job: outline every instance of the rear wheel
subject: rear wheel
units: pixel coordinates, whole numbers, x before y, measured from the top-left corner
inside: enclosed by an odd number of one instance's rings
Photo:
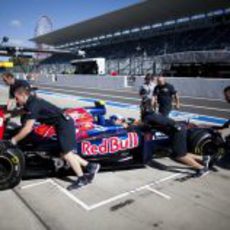
[[[195,154],[200,155],[206,155],[215,156],[213,157],[221,156],[223,153],[223,148],[221,145],[222,140],[221,139],[219,136],[215,136],[207,129],[191,129],[193,130],[189,130],[188,141],[189,151]]]
[[[23,171],[24,171],[24,167],[25,163],[23,153],[18,149],[14,147],[13,146],[9,148],[9,147],[4,144],[6,143],[0,143],[0,190],[3,190],[12,188],[19,184],[20,180],[21,180]]]

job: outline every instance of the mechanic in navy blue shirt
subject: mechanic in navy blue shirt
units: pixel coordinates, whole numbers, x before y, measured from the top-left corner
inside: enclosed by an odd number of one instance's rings
[[[227,86],[223,91],[224,96],[227,103],[230,103],[230,86]],[[230,119],[228,120],[227,120],[223,126],[219,129],[221,133],[223,131],[221,130],[230,129]]]
[[[16,79],[12,73],[7,72],[2,75],[2,78],[4,82],[8,87],[9,85],[9,92],[7,104],[7,110],[12,110],[15,99],[14,96],[15,89],[20,86],[23,86],[29,88],[27,89],[31,88],[31,87],[28,81],[19,79]]]
[[[159,112],[163,115],[167,117],[172,109],[172,104],[174,99],[176,103],[176,109],[179,109],[180,107],[180,103],[178,94],[174,87],[170,84],[166,82],[165,78],[163,76],[159,76],[157,79],[157,85],[154,90],[153,94],[154,98],[152,99],[154,100],[153,103],[156,110],[157,105],[159,105]]]
[[[230,135],[230,118],[219,130],[223,137],[225,138],[225,137]],[[223,92],[224,94],[225,99],[227,103],[230,103],[230,86],[227,86],[224,90]]]
[[[16,87],[14,92],[17,103],[23,107],[27,113],[24,119],[24,124],[20,132],[11,139],[12,144],[16,145],[20,141],[25,138],[28,134],[32,132],[35,122],[54,126],[57,134],[57,138],[60,148],[61,156],[67,161],[78,177],[78,179],[71,185],[67,188],[70,190],[84,186],[91,182],[101,166],[98,164],[89,163],[78,155],[74,153],[76,145],[76,139],[75,131],[74,122],[71,117],[65,115],[61,109],[54,105],[46,101],[31,94],[29,89],[24,86],[19,86],[17,89]],[[83,174],[82,167],[85,167],[88,174]]]
[[[169,137],[172,147],[173,152],[171,156],[178,161],[191,167],[196,170],[196,174],[195,175],[196,177],[200,177],[207,174],[208,172],[209,162],[210,158],[201,158],[203,157],[188,152],[187,145],[187,130],[184,126],[179,125],[173,120],[158,113],[152,112],[146,112],[143,118],[143,123],[151,127],[151,128],[156,130],[165,134]],[[200,163],[203,162],[203,164]]]
[[[222,138],[226,141],[227,147],[227,148],[229,147],[230,139],[230,119],[228,120],[227,120],[223,126],[218,128],[217,131],[221,134]],[[228,150],[226,154],[221,158],[219,162],[221,166],[225,168],[230,169],[230,155]],[[230,86],[227,86],[223,91],[225,99],[227,103],[230,103]]]

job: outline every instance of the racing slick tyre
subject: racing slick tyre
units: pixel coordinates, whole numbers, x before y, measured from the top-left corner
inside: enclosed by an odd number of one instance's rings
[[[6,142],[0,142],[0,190],[3,190],[12,188],[16,186],[20,183],[24,169],[25,163],[24,156],[22,152],[14,146],[13,146]]]
[[[206,155],[215,156],[220,155],[222,150],[221,151],[220,142],[221,140],[217,139],[219,138],[213,134],[210,130],[200,128],[202,129],[193,129],[189,130],[188,135],[188,147],[189,151],[195,154],[200,155]]]

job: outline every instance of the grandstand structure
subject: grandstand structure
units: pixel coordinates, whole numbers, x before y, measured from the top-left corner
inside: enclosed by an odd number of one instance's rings
[[[148,72],[158,73],[164,71],[166,75],[177,76],[194,76],[223,77],[230,76],[230,4],[229,0],[207,0],[203,1],[197,0],[164,0],[160,1],[156,0],[146,0],[134,5],[103,15],[81,22],[69,26],[31,39],[33,42],[46,44],[61,49],[68,49],[72,51],[73,55],[65,55],[65,57],[59,55],[55,55],[41,62],[41,68],[60,64],[64,67],[59,71],[68,70],[69,72],[74,71],[69,63],[72,59],[76,59],[76,54],[79,49],[84,50],[86,54],[86,58],[102,57],[106,59],[106,71],[108,74],[114,71],[121,75],[142,75]]]

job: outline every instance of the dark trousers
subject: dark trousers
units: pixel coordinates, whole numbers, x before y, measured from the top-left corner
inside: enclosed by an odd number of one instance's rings
[[[168,117],[170,112],[171,112],[172,108],[171,106],[166,107],[160,106],[159,109],[159,113],[166,117]]]

